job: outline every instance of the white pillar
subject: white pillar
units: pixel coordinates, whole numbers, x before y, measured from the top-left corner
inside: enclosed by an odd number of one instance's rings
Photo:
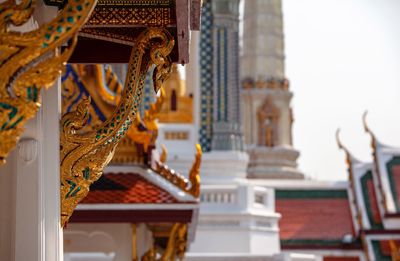
[[[185,66],[186,68],[186,84],[188,93],[193,93],[193,122],[194,128],[193,135],[194,135],[193,139],[197,143],[199,139],[199,135],[198,132],[200,124],[200,72],[199,67],[200,63],[199,58],[199,44],[200,32],[195,31],[191,31],[190,48],[190,59],[189,63]]]
[[[62,261],[62,230],[60,226],[60,195],[59,126],[61,106],[61,100],[60,91],[61,83],[59,79],[51,89],[42,91],[42,106],[36,117],[28,122],[25,127],[25,131],[17,146],[7,159],[7,164],[0,168],[0,188],[5,190],[1,193],[6,197],[2,200],[7,204],[0,204],[0,260],[29,261]],[[41,1],[36,9],[34,16],[24,25],[14,29],[25,32],[33,30],[39,25],[49,21],[57,15],[57,8],[45,6]],[[4,226],[3,221],[7,222],[8,227]],[[6,243],[2,243],[4,238]]]
[[[36,117],[27,124],[25,132],[18,145],[12,159],[7,164],[13,164],[12,170],[0,174],[13,176],[15,191],[14,201],[15,215],[15,226],[10,239],[13,255],[15,261],[62,261],[62,231],[60,225],[60,215],[59,138],[60,96],[60,81],[50,89],[42,92],[42,107]]]

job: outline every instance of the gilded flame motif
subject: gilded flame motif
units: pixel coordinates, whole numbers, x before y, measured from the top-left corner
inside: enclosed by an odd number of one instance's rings
[[[152,247],[142,256],[141,261],[168,261],[183,260],[187,247],[187,224],[179,223],[175,223],[172,228],[169,236],[167,245],[165,249],[160,258],[156,258],[157,254],[157,250],[155,246]]]
[[[4,164],[8,154],[16,145],[20,136],[23,132],[25,123],[34,116],[40,107],[40,95],[41,89],[50,87],[62,71],[76,44],[78,31],[85,22],[97,0],[81,0],[69,1],[56,18],[34,30],[22,33],[9,30],[9,26],[21,26],[29,20],[36,4],[34,0],[23,0],[19,5],[13,0],[8,0],[0,4],[0,132],[0,165]],[[56,49],[72,38],[72,44],[61,53],[57,54]]]
[[[152,64],[156,65],[153,75],[154,89],[158,90],[171,71],[171,63],[169,55],[174,45],[174,40],[168,31],[164,29],[150,28],[141,33],[136,40],[131,55],[124,90],[119,104],[111,117],[94,130],[85,133],[79,132],[85,124],[88,118],[88,112],[89,100],[84,100],[78,105],[76,110],[63,115],[61,122],[61,149],[60,153],[61,165],[61,209],[62,227],[66,224],[77,205],[88,193],[90,184],[99,179],[104,168],[109,162],[119,141],[124,137],[136,117],[147,71]]]
[[[180,188],[190,194],[196,198],[200,197],[200,185],[201,181],[200,176],[200,169],[202,154],[202,152],[200,144],[196,144],[196,155],[191,169],[189,173],[189,179],[187,179],[181,174],[177,173],[164,164],[167,157],[167,151],[163,149],[161,156],[161,161],[155,163],[156,167],[153,170],[176,186]]]

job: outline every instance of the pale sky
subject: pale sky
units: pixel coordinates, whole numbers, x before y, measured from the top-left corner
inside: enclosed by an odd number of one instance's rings
[[[371,128],[382,142],[400,147],[400,0],[283,0],[286,61],[286,74],[291,82],[291,89],[294,93],[293,106],[295,119],[294,130],[294,145],[301,153],[299,167],[309,177],[322,180],[342,180],[347,178],[344,154],[337,147],[335,139],[335,130],[340,127],[343,141],[356,157],[366,161],[371,160],[370,139],[364,132],[361,119],[364,111],[369,110],[368,122]]]

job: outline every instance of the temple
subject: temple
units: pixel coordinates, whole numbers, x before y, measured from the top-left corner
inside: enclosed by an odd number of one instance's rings
[[[343,151],[348,168],[348,181],[328,182],[310,179],[297,166],[300,153],[293,145],[292,128],[295,114],[290,103],[294,96],[285,73],[285,60],[282,0],[244,0],[242,9],[239,0],[45,0],[16,2],[9,0],[0,5],[0,260],[21,261],[171,261],[371,261],[400,260],[400,149],[386,145],[376,136],[364,115],[363,122],[366,133],[371,139],[371,162],[363,162],[357,159],[341,140],[339,130],[336,137],[339,149]]]
[[[199,148],[191,170],[186,171],[189,179],[165,165],[165,150],[161,156],[155,148],[158,131],[156,122],[168,97],[162,89],[161,95],[144,113],[143,119],[138,115],[135,122],[128,131],[126,136],[116,148],[114,156],[109,165],[104,171],[100,179],[91,186],[89,194],[82,200],[70,219],[64,234],[64,257],[68,260],[92,259],[131,260],[153,260],[158,254],[167,259],[183,258],[184,254],[195,234],[195,224],[198,213],[198,201],[200,185],[199,168],[201,161],[201,149]],[[82,131],[89,131],[103,122],[116,107],[121,95],[121,83],[111,66],[95,65],[67,65],[66,71],[62,78],[62,102],[63,114],[69,112],[79,100],[91,97],[88,123]],[[93,241],[90,245],[82,244],[87,240]],[[123,244],[120,242],[132,242]]]
[[[10,1],[0,3],[0,122],[0,185],[1,197],[0,218],[0,260],[60,261],[65,260],[170,260],[182,259],[194,238],[198,212],[200,181],[201,148],[194,146],[191,166],[185,170],[186,177],[167,166],[165,153],[156,144],[158,129],[156,122],[166,94],[152,95],[146,86],[151,86],[151,92],[158,93],[166,80],[175,69],[174,63],[185,64],[189,62],[189,38],[192,30],[199,30],[201,2],[196,0],[116,1],[79,0],[73,1]],[[176,90],[162,90],[169,95]],[[148,74],[152,78],[151,82],[145,81]]]

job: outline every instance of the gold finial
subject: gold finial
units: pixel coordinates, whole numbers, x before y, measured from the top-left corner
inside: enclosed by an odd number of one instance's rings
[[[343,149],[343,150],[347,151],[347,150],[343,145],[340,139],[340,129],[339,127],[336,131],[335,135],[337,144],[339,148],[339,149]]]
[[[374,133],[373,133],[368,125],[367,121],[368,111],[365,111],[363,114],[362,118],[363,122],[363,124],[365,132],[369,133],[374,140],[375,138],[375,137]]]
[[[349,151],[343,144],[341,141],[340,136],[340,128],[338,128],[336,132],[336,141],[339,148],[340,149],[344,151],[346,156],[346,163],[348,168],[349,176],[350,180],[352,180],[352,162],[351,158],[352,159],[351,155]]]
[[[201,182],[200,175],[200,169],[202,154],[202,150],[200,144],[196,144],[196,157],[189,174],[189,180],[191,184],[191,186],[188,192],[192,194],[194,197],[198,198],[200,195],[200,180]]]
[[[340,128],[338,128],[336,132],[336,141],[338,145],[339,149],[343,150],[345,152],[346,158],[346,162],[348,169],[350,182],[351,181],[353,180],[353,173],[352,164],[355,163],[362,162],[356,158],[351,154],[349,150],[342,142],[340,138]]]
[[[377,141],[376,136],[369,126],[367,121],[368,111],[365,111],[363,114],[362,118],[363,122],[364,129],[366,133],[368,133],[371,137],[371,146],[375,153],[376,146],[378,143],[378,139]]]
[[[166,163],[167,158],[167,154],[168,152],[165,146],[165,145],[162,144],[161,146],[162,152],[160,156],[160,162],[164,164]]]

